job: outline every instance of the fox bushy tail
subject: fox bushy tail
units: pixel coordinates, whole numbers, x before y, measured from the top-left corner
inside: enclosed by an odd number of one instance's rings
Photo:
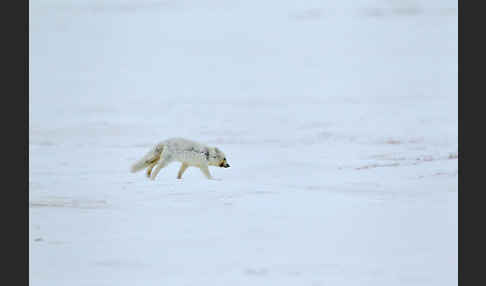
[[[147,167],[154,163],[158,161],[163,150],[163,145],[157,145],[144,156],[139,160],[133,164],[132,165],[130,169],[131,172],[134,173],[146,168]]]

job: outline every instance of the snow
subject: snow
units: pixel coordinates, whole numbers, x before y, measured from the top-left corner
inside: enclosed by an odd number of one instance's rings
[[[32,285],[314,285],[457,285],[458,104],[457,61],[457,1],[289,1],[243,1],[31,0],[30,7],[29,231],[30,279]],[[175,163],[162,170],[155,181],[148,180],[143,173],[129,174],[129,166],[157,142],[177,135],[216,146],[226,153],[230,169],[209,168],[218,181],[207,181],[199,170],[189,167],[182,180],[175,180],[179,166]]]

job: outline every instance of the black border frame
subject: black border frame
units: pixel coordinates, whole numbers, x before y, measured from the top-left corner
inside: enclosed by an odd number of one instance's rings
[[[3,61],[0,66],[3,70],[1,103],[3,110],[1,117],[3,136],[1,142],[6,145],[3,147],[2,158],[7,157],[7,162],[3,162],[4,169],[2,179],[6,179],[8,185],[2,184],[2,197],[3,205],[0,209],[3,222],[2,235],[4,253],[3,260],[6,264],[2,272],[2,283],[7,285],[29,285],[29,92],[29,1],[4,1],[1,10],[2,43]]]

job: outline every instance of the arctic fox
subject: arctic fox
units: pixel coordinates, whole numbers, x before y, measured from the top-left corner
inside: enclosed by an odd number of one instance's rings
[[[230,167],[227,161],[224,153],[217,148],[208,146],[197,142],[182,138],[170,138],[156,145],[143,157],[131,166],[131,173],[137,172],[143,169],[148,168],[145,175],[152,180],[154,180],[161,169],[165,167],[174,160],[182,163],[177,176],[177,179],[181,179],[183,174],[189,166],[198,167],[208,179],[213,179],[209,171],[208,166],[216,166],[224,168]],[[155,171],[151,171],[155,166]]]

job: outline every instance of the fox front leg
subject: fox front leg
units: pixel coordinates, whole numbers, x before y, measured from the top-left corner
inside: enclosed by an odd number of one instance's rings
[[[213,179],[209,171],[208,166],[204,165],[199,167],[202,172],[206,177],[206,178],[211,180]]]

